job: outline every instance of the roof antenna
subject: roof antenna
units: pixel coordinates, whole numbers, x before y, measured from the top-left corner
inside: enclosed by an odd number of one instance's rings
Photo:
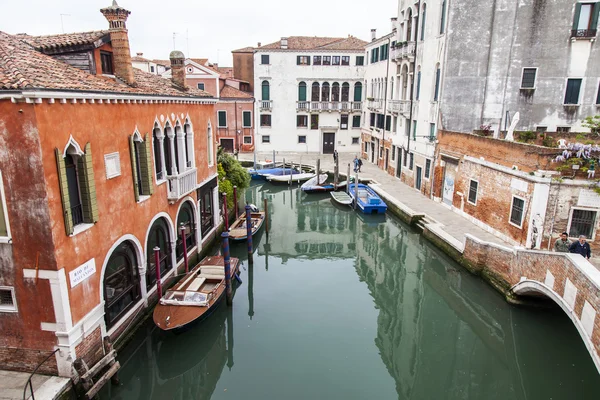
[[[173,50],[177,49],[176,48],[176,37],[177,33],[175,32],[173,32]]]
[[[61,22],[62,33],[65,33],[63,20],[63,16],[70,16],[70,14],[60,14]]]

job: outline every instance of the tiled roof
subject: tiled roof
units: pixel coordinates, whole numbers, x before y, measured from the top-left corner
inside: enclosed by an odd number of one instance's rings
[[[130,59],[134,62],[143,62],[148,63],[146,62],[151,62],[150,60],[140,56],[134,56]]]
[[[152,62],[156,64],[161,65],[168,67],[170,67],[170,60],[167,60],[153,59]]]
[[[312,37],[307,37],[297,36],[295,37],[288,37],[288,50],[364,50],[364,48],[368,43],[362,40],[352,36],[345,38]],[[270,49],[281,49],[281,41],[278,41],[258,48],[255,50]]]
[[[35,89],[79,91],[86,92],[107,92],[129,94],[196,97],[212,97],[209,93],[193,88],[185,91],[170,81],[134,68],[135,87],[130,86],[122,81],[107,77],[93,75],[37,51],[16,37],[0,31],[0,90],[16,90]]]
[[[244,92],[233,87],[228,85],[225,85],[221,91],[220,93],[220,97],[223,98],[231,98],[246,99],[250,99],[253,97],[251,93]]]
[[[206,66],[208,59],[200,58],[191,58],[189,59],[196,63],[203,66]]]
[[[246,47],[239,49],[231,51],[234,53],[253,53],[255,49],[253,48],[255,47]]]
[[[16,37],[32,46],[39,51],[56,50],[60,48],[91,44],[109,34],[109,31],[105,30],[100,30],[98,31],[94,31],[77,33],[59,34],[54,35],[34,36],[23,34],[16,35]]]

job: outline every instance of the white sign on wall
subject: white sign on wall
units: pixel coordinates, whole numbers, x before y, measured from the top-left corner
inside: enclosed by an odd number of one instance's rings
[[[91,276],[96,273],[95,263],[95,259],[93,258],[88,261],[69,273],[70,280],[70,284],[71,288],[73,288]]]
[[[600,208],[600,197],[597,193],[592,190],[588,190],[582,189],[579,194],[579,197],[577,205],[579,206],[596,208]]]
[[[525,181],[520,179],[514,178],[512,178],[511,183],[511,188],[514,189],[527,193],[528,185],[529,184]]]
[[[120,159],[119,152],[107,154],[104,157],[105,163],[106,175],[107,179],[113,178],[121,175]]]

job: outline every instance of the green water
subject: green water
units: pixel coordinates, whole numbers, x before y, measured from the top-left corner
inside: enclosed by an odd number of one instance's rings
[[[267,185],[253,187],[245,194],[250,201],[262,207],[262,198],[269,200],[271,223],[269,238],[264,232],[255,237],[254,266],[248,266],[245,243],[232,244],[232,255],[243,259],[242,280],[230,309],[223,303],[211,318],[180,335],[167,334],[155,328],[151,320],[138,331],[132,341],[119,353],[121,386],[106,385],[101,394],[102,399],[484,399],[600,399],[600,376],[570,320],[559,309],[537,310],[512,307],[483,281],[474,277],[392,216],[366,217],[351,210],[333,206],[328,195],[306,195],[295,189]]]

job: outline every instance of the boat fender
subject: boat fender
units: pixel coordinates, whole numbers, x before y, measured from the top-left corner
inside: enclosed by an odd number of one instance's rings
[[[241,284],[242,282],[241,277],[240,279],[239,273],[238,273],[234,274],[234,275],[237,281]]]

